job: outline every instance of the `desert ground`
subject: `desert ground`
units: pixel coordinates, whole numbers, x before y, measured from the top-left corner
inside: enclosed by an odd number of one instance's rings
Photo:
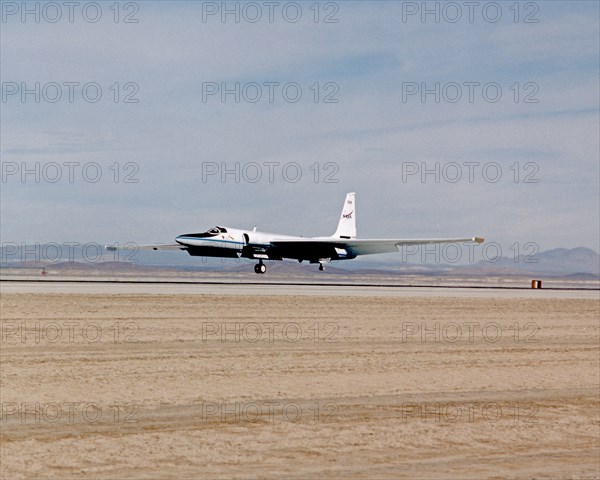
[[[2,479],[241,478],[515,478],[600,478],[600,317],[598,292],[564,295],[547,292],[417,292],[406,288],[401,295],[377,289],[333,293],[322,286],[306,294],[302,286],[281,291],[265,285],[244,292],[218,284],[206,290],[194,285],[168,288],[114,285],[108,288],[66,286],[43,290],[3,285],[1,291],[1,372],[0,471]]]

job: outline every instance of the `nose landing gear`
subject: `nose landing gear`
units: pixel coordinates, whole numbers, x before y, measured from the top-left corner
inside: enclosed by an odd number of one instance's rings
[[[256,274],[264,274],[266,271],[266,264],[265,266],[261,259],[258,264],[255,265],[254,270]]]
[[[322,263],[320,263],[319,266],[319,271],[324,271],[324,267]]]

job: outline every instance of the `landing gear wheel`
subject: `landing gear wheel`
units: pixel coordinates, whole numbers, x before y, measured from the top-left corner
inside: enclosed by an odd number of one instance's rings
[[[319,264],[319,271],[324,271],[324,266],[321,264]]]
[[[254,270],[256,274],[264,274],[266,271],[266,267],[262,262],[256,265],[255,264]]]

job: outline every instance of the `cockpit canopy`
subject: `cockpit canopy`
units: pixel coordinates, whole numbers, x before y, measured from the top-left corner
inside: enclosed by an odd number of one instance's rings
[[[222,227],[217,226],[212,228],[205,232],[199,233],[192,233],[183,235],[180,237],[199,238],[204,238],[213,237],[224,233],[228,233],[226,229]]]
[[[212,235],[216,235],[220,233],[227,233],[227,231],[225,228],[217,226],[216,226],[205,232]]]

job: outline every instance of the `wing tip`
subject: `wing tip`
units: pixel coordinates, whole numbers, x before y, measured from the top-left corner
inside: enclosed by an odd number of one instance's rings
[[[480,237],[473,237],[472,241],[479,244],[483,243],[485,241],[484,238]]]

